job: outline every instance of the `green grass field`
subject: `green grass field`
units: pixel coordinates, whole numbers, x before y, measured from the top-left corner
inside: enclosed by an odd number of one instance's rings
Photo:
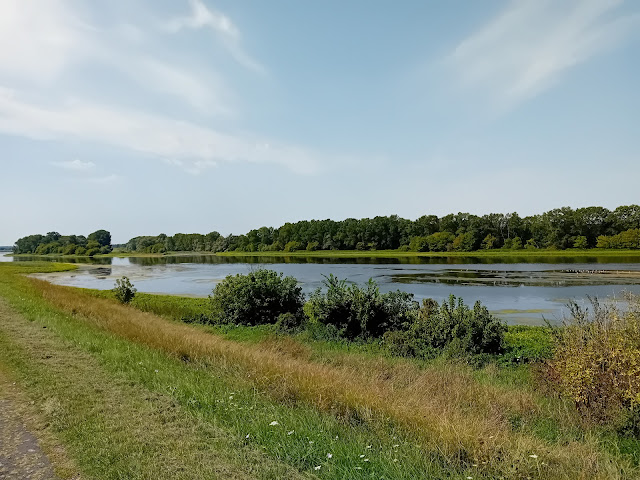
[[[39,271],[62,271],[74,266],[51,263],[0,264],[0,369],[22,392],[42,426],[45,452],[65,451],[70,461],[56,466],[61,477],[120,479],[275,478],[498,479],[627,479],[639,477],[640,444],[605,428],[583,424],[569,403],[544,393],[536,384],[534,368],[527,365],[509,366],[493,363],[481,369],[443,360],[428,362],[389,357],[375,345],[350,345],[279,335],[267,328],[227,328],[186,325],[178,319],[204,311],[207,300],[138,294],[132,306],[121,306],[103,293],[51,285],[22,275]],[[545,342],[542,330],[522,328],[509,330],[510,341],[521,348],[540,348]]]

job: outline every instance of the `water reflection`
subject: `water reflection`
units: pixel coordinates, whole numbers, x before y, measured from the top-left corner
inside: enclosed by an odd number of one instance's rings
[[[185,255],[183,256],[137,257],[118,258],[114,257],[77,257],[55,256],[37,257],[27,256],[4,257],[12,261],[48,261],[72,263],[110,265],[125,260],[132,264],[146,266],[157,265],[190,263],[203,264],[322,264],[326,265],[335,264],[379,265],[461,265],[528,264],[601,264],[624,263],[640,263],[640,256],[607,256],[569,257],[525,256],[519,257],[509,256],[503,257],[495,256],[491,257],[467,256],[438,257],[422,256],[390,257],[342,257],[302,256],[228,256],[206,255]]]

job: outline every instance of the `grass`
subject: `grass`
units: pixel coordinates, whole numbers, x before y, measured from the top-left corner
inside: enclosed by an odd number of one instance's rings
[[[0,294],[14,309],[0,311],[0,362],[21,379],[30,394],[56,406],[48,416],[80,467],[98,478],[203,478],[205,471],[216,477],[216,468],[231,472],[226,478],[314,475],[323,478],[492,478],[634,478],[640,473],[631,458],[638,446],[620,443],[606,431],[584,427],[567,403],[541,395],[531,383],[528,367],[503,368],[493,365],[477,372],[463,365],[441,361],[428,364],[358,352],[317,351],[297,339],[269,335],[240,342],[124,305],[80,291],[22,277],[15,274],[40,268],[64,268],[49,264],[38,266],[0,265]],[[208,458],[202,475],[193,469]],[[152,422],[148,432],[140,422],[148,417]],[[43,359],[43,352],[54,352],[50,359]],[[239,456],[249,458],[239,466]]]

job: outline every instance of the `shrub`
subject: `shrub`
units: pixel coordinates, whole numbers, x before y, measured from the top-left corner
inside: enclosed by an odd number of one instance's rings
[[[295,241],[289,241],[284,247],[284,251],[287,252],[293,252],[301,249],[303,247],[302,246],[299,242]]]
[[[616,422],[635,432],[640,431],[640,418],[637,414],[640,404],[640,297],[628,295],[628,309],[622,311],[615,302],[600,304],[597,299],[591,299],[591,311],[578,305],[574,302],[569,305],[571,314],[562,327],[555,330],[556,350],[553,358],[548,365],[548,378],[552,379],[562,394],[572,399],[582,416],[591,421],[605,423]]]
[[[78,246],[74,244],[70,244],[66,246],[65,246],[62,252],[63,255],[73,255],[78,247]]]
[[[126,276],[124,276],[120,279],[117,279],[115,283],[113,290],[115,298],[122,304],[128,304],[134,297],[137,291],[137,290]]]
[[[323,282],[327,289],[326,293],[322,293],[321,289],[316,290],[312,295],[305,311],[311,320],[327,325],[331,325],[337,329],[340,335],[350,339],[357,338],[376,338],[381,336],[387,331],[401,328],[405,323],[413,321],[413,316],[418,307],[411,294],[406,292],[398,291],[381,294],[375,281],[369,279],[368,283],[362,288],[356,285],[347,285],[347,282],[330,275]]]
[[[573,248],[580,249],[584,249],[588,248],[587,236],[576,236],[573,242]]]
[[[426,236],[415,236],[410,238],[410,243],[409,241],[408,249],[412,251],[423,252],[429,251],[429,244]]]
[[[416,320],[401,331],[387,333],[384,338],[384,342],[391,353],[399,355],[432,358],[444,353],[450,356],[464,356],[486,354],[501,354],[504,350],[504,335],[507,327],[490,313],[480,302],[476,302],[472,310],[460,298],[450,295],[449,299],[444,301],[440,305],[432,299],[425,299],[417,315]]]
[[[302,315],[298,315],[288,312],[279,315],[277,320],[275,324],[276,331],[279,333],[289,334],[298,332],[302,324]]]
[[[552,358],[554,351],[554,347],[553,336],[550,329],[546,327],[518,325],[516,326],[510,326],[505,333],[505,350],[503,358],[503,362],[508,363],[530,363],[539,362]]]
[[[298,317],[302,317],[302,309],[304,302],[304,297],[296,279],[289,276],[283,278],[282,274],[271,270],[261,269],[245,275],[240,274],[228,276],[216,286],[210,299],[213,320],[218,323],[224,323],[248,325],[256,325],[274,323],[281,314],[290,313]]]
[[[313,242],[308,242],[306,249],[308,251],[315,251],[319,249],[319,242],[315,241],[311,241]]]
[[[428,244],[430,251],[446,251],[450,249],[455,238],[455,235],[449,232],[437,232],[426,237],[426,240]]]
[[[78,246],[75,250],[75,255],[86,255],[86,248],[82,246]]]
[[[98,248],[89,248],[85,251],[84,255],[89,256],[93,256],[100,253],[100,249]]]

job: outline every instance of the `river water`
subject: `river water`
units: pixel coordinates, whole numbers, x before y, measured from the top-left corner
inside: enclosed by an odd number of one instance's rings
[[[358,258],[344,259],[313,257],[262,257],[174,256],[160,257],[102,258],[82,261],[78,271],[41,275],[41,277],[58,284],[85,288],[112,289],[116,278],[127,275],[139,291],[143,292],[198,296],[208,296],[217,283],[228,275],[249,272],[258,268],[268,268],[296,277],[306,294],[322,286],[324,276],[332,275],[361,285],[372,277],[383,292],[399,289],[413,293],[417,299],[430,297],[440,301],[452,294],[461,297],[469,304],[479,300],[498,316],[511,324],[543,324],[545,319],[558,323],[567,311],[566,305],[571,299],[581,303],[589,296],[601,298],[622,296],[624,291],[640,294],[640,257],[592,257],[579,259],[571,258],[512,258],[454,257]],[[70,261],[66,258],[51,258],[51,260]],[[11,260],[10,256],[0,260]]]

